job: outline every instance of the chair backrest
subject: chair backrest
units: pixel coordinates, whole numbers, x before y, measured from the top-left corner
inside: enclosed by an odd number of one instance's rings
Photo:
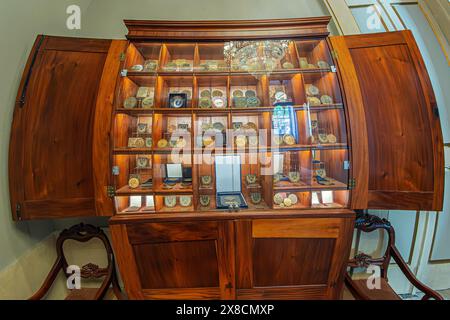
[[[381,275],[383,278],[387,278],[387,272],[391,259],[392,250],[395,249],[395,230],[389,221],[380,217],[363,213],[359,213],[355,222],[355,229],[356,229],[362,232],[369,233],[380,230],[385,230],[388,235],[388,244],[384,255],[380,258],[374,258],[364,253],[360,253],[350,260],[349,265],[352,268],[357,268],[362,267],[366,268],[372,265],[379,266],[381,269]]]
[[[88,224],[81,223],[70,228],[62,231],[57,240],[56,247],[58,257],[62,257],[64,273],[67,277],[67,273],[68,264],[65,256],[63,247],[65,242],[68,240],[73,240],[79,242],[85,243],[95,238],[101,240],[106,249],[108,264],[106,268],[101,268],[93,263],[89,263],[81,268],[81,277],[85,279],[97,279],[106,276],[108,279],[114,271],[114,260],[113,251],[109,241],[102,229]]]

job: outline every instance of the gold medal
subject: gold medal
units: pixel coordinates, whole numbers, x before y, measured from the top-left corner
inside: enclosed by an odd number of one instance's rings
[[[337,139],[335,135],[331,134],[330,133],[327,137],[328,143],[335,144],[337,141]]]
[[[287,143],[285,144],[292,146],[290,145],[295,145],[296,143],[295,137],[294,137],[291,135],[285,135],[283,138],[284,143]]]
[[[166,139],[162,139],[158,141],[158,148],[166,148],[168,145],[168,141]]]
[[[128,184],[131,189],[137,189],[140,185],[140,180],[138,176],[132,176],[129,180]]]

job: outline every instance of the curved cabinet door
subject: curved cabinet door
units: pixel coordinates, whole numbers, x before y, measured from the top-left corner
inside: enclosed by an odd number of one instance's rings
[[[430,210],[439,212],[443,206],[444,170],[443,145],[438,109],[430,80],[418,48],[410,31],[338,37],[331,38],[331,43],[337,55],[337,62],[347,101],[352,145],[352,169],[355,186],[352,195],[352,209]]]
[[[19,220],[59,218],[102,215],[112,215],[113,211],[111,200],[107,197],[106,190],[110,177],[109,136],[112,112],[112,96],[120,65],[119,53],[127,42],[118,41],[39,36],[32,51],[20,86],[14,114],[10,145],[9,168],[11,202],[14,219]]]

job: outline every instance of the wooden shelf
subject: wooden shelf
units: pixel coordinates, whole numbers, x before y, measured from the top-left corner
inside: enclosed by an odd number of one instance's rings
[[[117,190],[116,191],[116,196],[123,196],[142,195],[152,195],[153,193],[153,189],[151,188],[140,188],[132,189],[128,186],[124,186]]]
[[[149,155],[152,154],[152,149],[150,148],[114,148],[113,150],[113,154],[119,155],[121,154],[126,155],[145,154]]]

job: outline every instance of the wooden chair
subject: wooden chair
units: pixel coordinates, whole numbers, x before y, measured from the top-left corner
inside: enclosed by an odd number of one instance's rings
[[[367,279],[357,280],[352,279],[350,274],[346,272],[345,282],[348,289],[355,299],[360,300],[401,300],[389,284],[387,274],[388,269],[392,257],[406,277],[414,286],[425,294],[422,300],[428,300],[432,298],[438,300],[444,300],[442,296],[419,281],[411,271],[399,252],[395,245],[395,231],[389,221],[366,213],[360,213],[356,219],[355,228],[363,232],[370,233],[383,228],[389,234],[387,250],[382,258],[375,259],[363,253],[356,255],[354,259],[350,260],[349,265],[350,269],[359,268],[366,268],[370,266],[379,266],[381,270],[381,289],[370,290],[367,286]]]
[[[79,224],[72,227],[61,232],[56,242],[57,257],[56,261],[41,287],[29,300],[40,300],[44,298],[52,286],[60,271],[62,271],[67,278],[71,275],[66,273],[68,265],[63,249],[64,242],[70,239],[84,243],[96,238],[100,239],[103,243],[107,252],[108,266],[105,268],[100,268],[97,265],[90,263],[81,268],[80,275],[82,279],[97,279],[104,278],[100,288],[83,288],[79,290],[72,289],[65,300],[99,300],[103,299],[108,289],[112,285],[114,293],[118,299],[123,299],[119,284],[118,283],[112,248],[106,235],[100,228],[90,225]]]

